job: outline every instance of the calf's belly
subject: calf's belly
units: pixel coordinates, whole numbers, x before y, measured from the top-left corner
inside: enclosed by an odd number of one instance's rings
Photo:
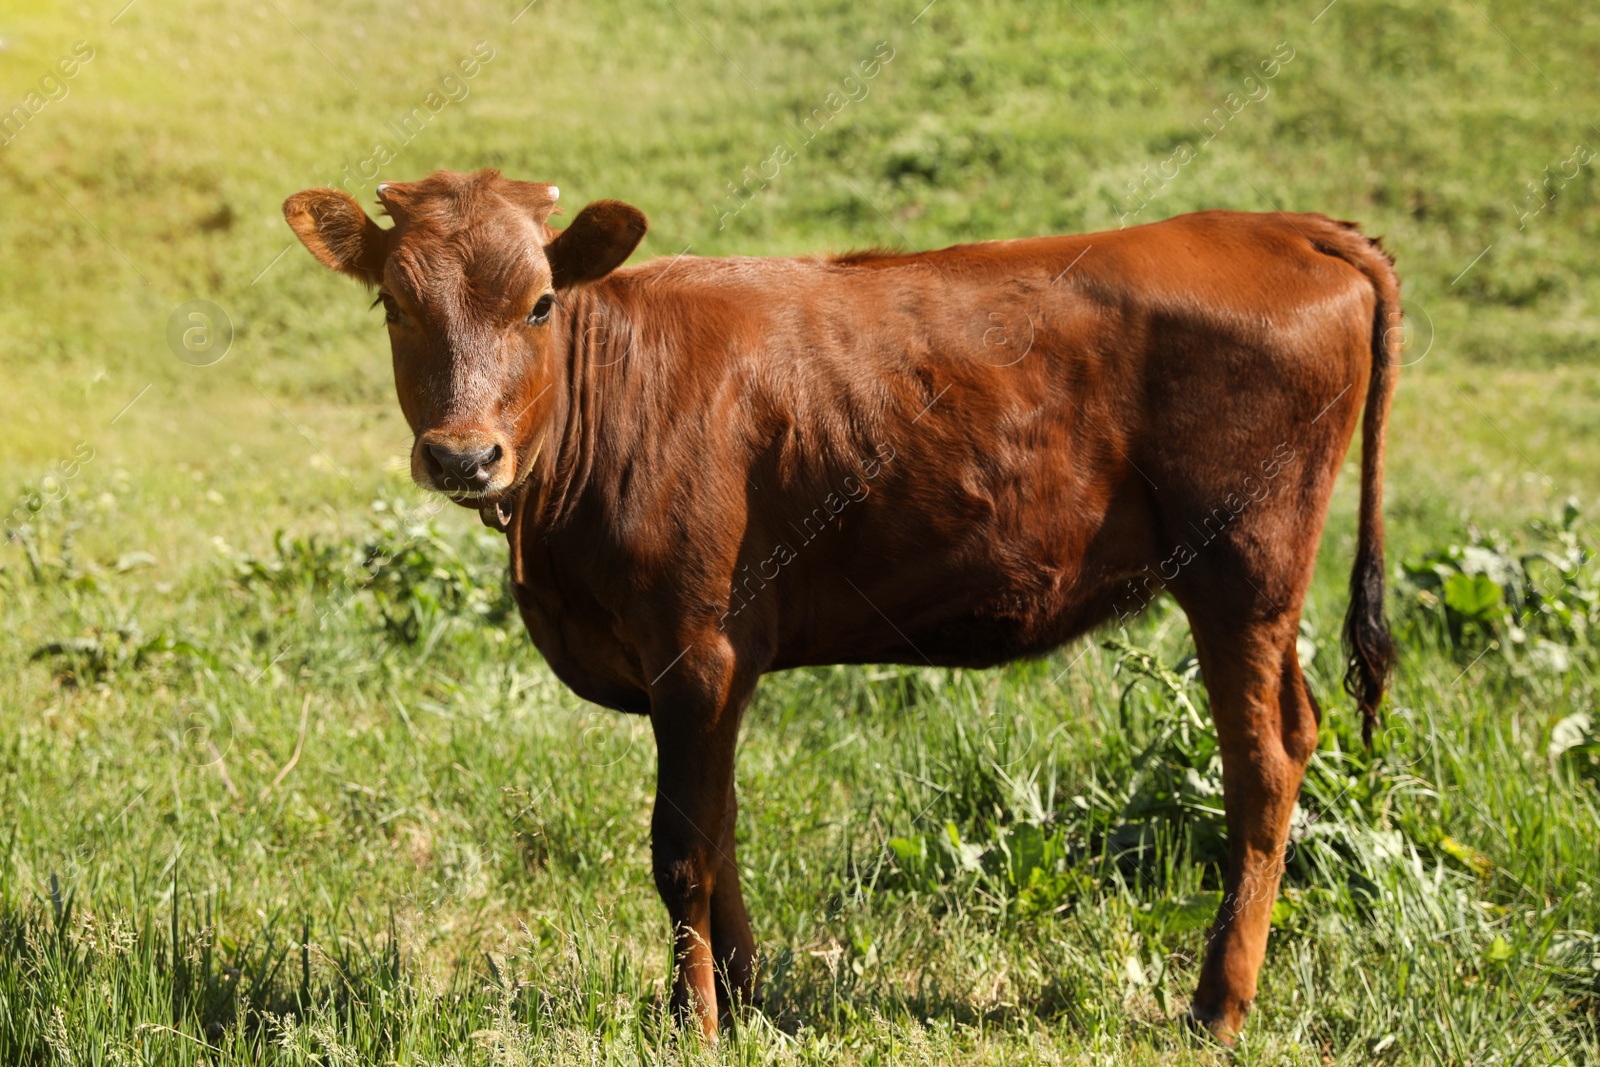
[[[855,581],[819,609],[815,604],[801,616],[815,622],[802,631],[790,626],[773,669],[810,665],[884,663],[930,666],[983,668],[1046,654],[1112,618],[1115,589],[1109,582],[1080,579],[1072,581],[1035,580],[1004,585],[996,575],[979,573],[964,582],[951,578],[926,582],[915,596],[898,595],[892,587]]]

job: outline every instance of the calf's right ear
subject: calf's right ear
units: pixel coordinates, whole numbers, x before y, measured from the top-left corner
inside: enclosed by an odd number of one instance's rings
[[[379,284],[388,251],[388,232],[377,225],[348,193],[333,188],[318,188],[296,193],[285,201],[283,209],[287,222],[308,250],[327,267],[356,278],[371,288]]]

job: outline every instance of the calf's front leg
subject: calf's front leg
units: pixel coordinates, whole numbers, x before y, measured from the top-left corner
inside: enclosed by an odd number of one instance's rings
[[[652,858],[654,879],[673,926],[674,954],[671,1005],[684,1022],[697,1022],[705,1037],[715,1040],[718,1030],[719,965],[739,989],[753,978],[754,951],[739,890],[732,850],[734,761],[739,721],[751,687],[737,682],[730,652],[697,654],[691,649],[652,686],[652,720],[658,752],[658,779],[652,823]]]
[[[719,848],[721,865],[716,877],[710,902],[713,954],[715,960],[720,1016],[729,1020],[740,1005],[759,1005],[756,948],[741,890],[735,845],[737,814],[736,788],[731,781],[725,810],[723,834]]]

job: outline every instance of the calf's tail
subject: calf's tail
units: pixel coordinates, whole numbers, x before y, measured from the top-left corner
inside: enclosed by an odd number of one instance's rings
[[[1371,343],[1372,365],[1364,406],[1357,546],[1350,579],[1350,600],[1343,630],[1346,659],[1345,688],[1355,698],[1363,717],[1363,742],[1370,747],[1378,710],[1396,654],[1385,611],[1385,566],[1382,491],[1386,425],[1398,373],[1401,342],[1401,308],[1398,282],[1391,259],[1377,242],[1349,229],[1337,252],[1370,279],[1376,294]]]

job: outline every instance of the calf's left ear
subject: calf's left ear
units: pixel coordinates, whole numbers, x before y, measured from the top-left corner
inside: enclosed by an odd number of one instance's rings
[[[318,188],[296,193],[285,201],[283,209],[287,222],[308,250],[327,267],[356,278],[370,287],[379,285],[388,251],[388,232],[377,225],[348,193],[333,188]]]
[[[589,204],[575,217],[570,225],[545,247],[545,253],[551,268],[554,287],[561,289],[599,279],[621,265],[633,252],[647,231],[647,220],[641,211],[623,202],[604,200]]]

